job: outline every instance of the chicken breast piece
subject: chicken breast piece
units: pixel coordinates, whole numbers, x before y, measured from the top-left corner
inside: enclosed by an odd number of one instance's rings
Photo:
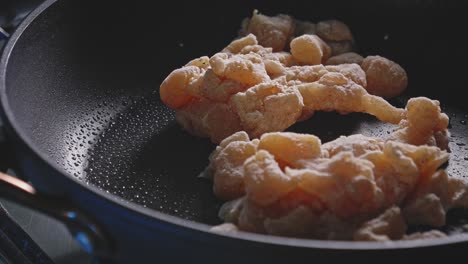
[[[368,94],[365,88],[367,86],[365,72],[356,64],[327,65],[306,65],[317,63],[329,56],[324,44],[317,36],[307,35],[294,39],[291,44],[292,53],[282,52],[274,52],[272,48],[261,46],[253,33],[232,42],[222,51],[209,58],[205,56],[191,61],[183,67],[172,72],[162,83],[160,89],[160,97],[165,104],[176,110],[177,119],[184,129],[197,136],[210,138],[213,142],[218,143],[226,137],[238,131],[246,131],[251,138],[260,137],[263,133],[282,131],[297,122],[308,118],[316,111],[337,111],[344,114],[352,112],[362,112],[372,114],[384,122],[399,123],[405,110],[393,107],[382,98]],[[308,49],[314,45],[320,60],[314,62]],[[443,134],[437,134],[439,141],[443,140]]]
[[[409,101],[401,122],[409,126],[401,126],[387,138],[376,138],[360,135],[344,136],[322,145],[319,139],[312,135],[285,132],[265,133],[258,139],[250,140],[245,132],[238,132],[224,140],[210,158],[215,183],[223,182],[229,187],[233,178],[237,182],[236,193],[231,192],[229,188],[219,188],[214,192],[222,199],[233,200],[225,205],[220,216],[226,221],[237,224],[241,230],[278,235],[332,239],[383,241],[404,238],[407,225],[426,225],[438,227],[444,224],[446,213],[452,207],[468,207],[468,183],[450,177],[440,168],[449,158],[448,153],[435,145],[430,146],[431,137],[426,137],[428,144],[412,144],[411,138],[398,137],[410,126],[416,131],[427,133],[434,133],[434,127],[444,130],[445,123],[440,124],[440,119],[432,118],[433,125],[429,126],[426,122],[411,122],[411,105],[421,100],[432,106],[438,106],[435,102],[425,99],[419,99],[415,101]],[[251,151],[243,151],[245,144],[252,144]],[[233,152],[232,156],[224,153]],[[442,115],[437,108],[436,113]]]

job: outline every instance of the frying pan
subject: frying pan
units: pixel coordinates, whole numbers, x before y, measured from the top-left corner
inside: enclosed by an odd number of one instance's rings
[[[468,214],[462,210],[450,212],[447,226],[441,229],[453,235],[442,239],[419,241],[399,241],[388,243],[324,241],[278,237],[241,232],[226,234],[212,233],[209,227],[220,222],[216,215],[221,202],[212,195],[211,183],[196,177],[208,163],[208,155],[215,147],[208,139],[196,138],[183,131],[174,120],[174,113],[159,100],[158,87],[166,75],[192,58],[215,53],[235,38],[241,19],[250,15],[255,8],[267,14],[287,13],[301,19],[314,21],[335,18],[345,21],[353,31],[361,55],[379,54],[398,62],[408,71],[409,87],[403,96],[390,102],[403,107],[407,97],[421,95],[440,100],[444,111],[451,117],[451,157],[447,170],[452,177],[466,177],[468,169],[468,133],[466,125],[468,110],[465,97],[467,48],[462,38],[465,27],[467,5],[458,1],[291,1],[284,2],[252,1],[239,3],[216,1],[171,1],[164,4],[131,3],[83,0],[47,0],[27,17],[11,37],[3,52],[0,65],[1,113],[7,137],[2,146],[2,163],[16,169],[18,176],[29,183],[1,174],[0,195],[42,211],[63,221],[86,250],[107,262],[135,263],[152,262],[169,259],[174,262],[198,260],[232,262],[333,260],[354,258],[405,259],[411,255],[429,259],[446,253],[455,258],[468,249],[468,236],[457,232],[468,218]],[[293,126],[288,130],[317,134],[324,142],[342,135],[357,133],[374,136],[384,136],[395,127],[361,114],[340,115],[333,113],[318,113],[309,120]]]

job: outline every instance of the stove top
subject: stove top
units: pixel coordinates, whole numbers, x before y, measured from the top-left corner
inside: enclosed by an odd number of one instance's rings
[[[0,264],[2,263],[2,254],[4,258],[4,263],[43,263],[45,264],[54,263],[58,264],[63,263],[71,264],[78,263],[91,263],[91,259],[79,246],[69,234],[65,226],[57,221],[32,210],[18,205],[11,202],[0,199]]]
[[[42,263],[46,264],[53,263],[65,263],[69,264],[80,263],[92,263],[91,257],[84,252],[68,232],[65,226],[55,220],[33,210],[18,205],[6,200],[0,199],[0,264],[7,263]],[[0,54],[6,42],[6,38],[30,11],[43,1],[41,0],[0,0]],[[9,171],[10,175],[15,172]],[[1,119],[0,121],[0,129],[1,131]],[[0,140],[2,136],[0,131]]]

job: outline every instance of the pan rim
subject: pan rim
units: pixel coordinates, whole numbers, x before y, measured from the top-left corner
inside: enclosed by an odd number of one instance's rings
[[[84,191],[89,192],[98,197],[104,198],[108,202],[125,210],[151,220],[158,220],[170,225],[181,228],[202,233],[206,235],[212,235],[228,239],[241,240],[274,245],[313,249],[336,250],[389,250],[419,248],[439,246],[460,243],[468,241],[468,234],[460,234],[441,239],[394,241],[381,243],[371,242],[339,241],[333,241],[309,239],[293,238],[265,235],[241,231],[230,233],[218,233],[210,230],[211,226],[209,225],[184,219],[144,207],[138,204],[121,199],[119,196],[105,192],[94,186],[88,185],[69,174],[61,167],[57,164],[49,159],[48,155],[40,150],[27,135],[22,129],[21,125],[16,121],[14,113],[10,107],[7,95],[6,80],[7,68],[10,56],[21,36],[32,22],[47,9],[60,0],[46,0],[29,14],[20,24],[7,42],[0,57],[0,100],[4,115],[6,118],[5,122],[9,124],[13,129],[15,134],[20,138],[31,151],[50,167],[54,170],[58,172],[68,180],[77,185]]]

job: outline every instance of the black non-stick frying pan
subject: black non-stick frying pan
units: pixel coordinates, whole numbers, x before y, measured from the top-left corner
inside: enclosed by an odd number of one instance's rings
[[[8,136],[7,146],[0,149],[11,166],[16,166],[20,176],[31,181],[36,190],[23,186],[26,191],[11,187],[21,185],[19,181],[2,175],[10,184],[1,183],[1,194],[24,204],[35,207],[64,221],[84,248],[108,261],[127,263],[155,262],[167,258],[176,261],[212,261],[227,263],[243,261],[280,261],[357,258],[405,258],[412,254],[427,258],[450,253],[452,258],[468,249],[468,236],[458,232],[468,218],[468,214],[462,210],[449,213],[448,225],[442,229],[452,235],[447,238],[424,241],[404,241],[388,243],[327,241],[284,238],[246,233],[216,234],[209,231],[211,225],[221,223],[216,215],[221,202],[212,195],[211,183],[196,176],[208,163],[208,156],[214,147],[207,139],[193,137],[182,130],[174,120],[174,113],[160,101],[158,91],[160,83],[168,73],[195,57],[214,54],[235,38],[241,20],[256,8],[267,14],[287,13],[301,19],[315,21],[328,18],[337,18],[347,23],[353,30],[361,55],[379,54],[398,62],[408,71],[409,85],[406,94],[390,103],[403,107],[406,98],[421,95],[440,100],[444,111],[451,117],[451,157],[447,170],[452,177],[465,177],[468,173],[468,106],[466,102],[468,47],[465,41],[467,4],[453,1],[262,1],[228,2],[170,1],[163,4],[140,1],[136,3],[112,1],[48,0],[30,15],[11,37],[2,55],[0,67],[0,88],[3,119]],[[290,127],[291,131],[313,133],[327,141],[342,135],[357,133],[383,137],[394,128],[363,114],[340,115],[333,113],[318,113],[309,120]]]

